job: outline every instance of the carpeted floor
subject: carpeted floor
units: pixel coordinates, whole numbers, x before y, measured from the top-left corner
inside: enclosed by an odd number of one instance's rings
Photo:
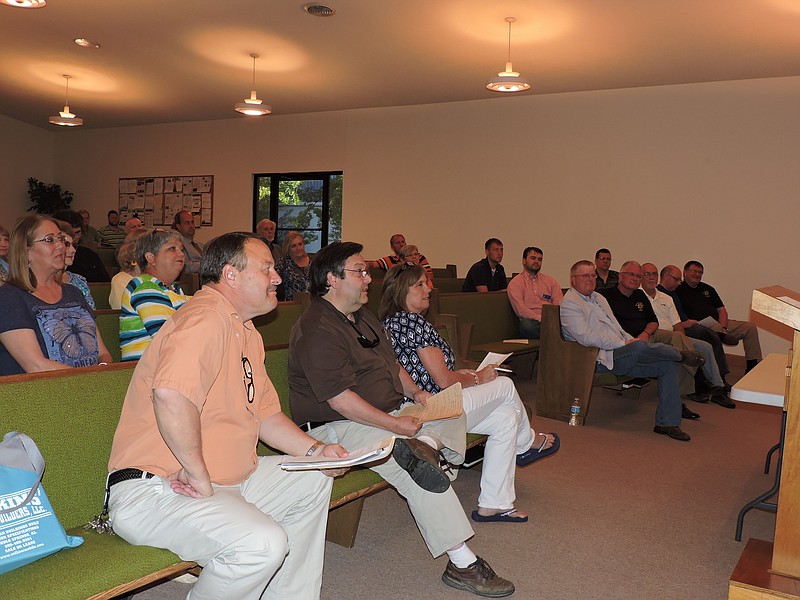
[[[527,524],[475,523],[470,547],[489,562],[499,574],[515,582],[519,599],[579,600],[601,598],[620,600],[664,599],[721,600],[727,598],[727,581],[745,544],[734,541],[735,520],[741,505],[769,487],[771,476],[762,474],[765,453],[778,439],[780,424],[779,410],[739,403],[736,409],[690,403],[703,418],[681,425],[694,438],[687,444],[652,433],[657,388],[653,382],[639,394],[595,390],[585,426],[576,429],[556,420],[534,419],[535,429],[559,433],[563,449],[552,457],[517,471],[517,507],[532,515]],[[448,588],[439,580],[447,558],[431,559],[403,500],[389,489],[366,500],[356,545],[350,550],[327,543],[322,599],[392,599],[423,598],[427,600],[470,598],[470,594]],[[478,468],[461,473],[454,485],[468,514],[474,507],[481,475]],[[775,515],[753,510],[745,520],[744,536],[772,540]],[[190,586],[177,582],[168,582],[136,595],[136,600],[170,600],[184,598]],[[525,402],[534,403],[535,383],[517,383]]]

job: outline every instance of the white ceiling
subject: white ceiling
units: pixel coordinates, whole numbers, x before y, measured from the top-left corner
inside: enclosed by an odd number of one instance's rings
[[[800,75],[800,0],[330,0],[337,13],[325,19],[305,14],[302,0],[49,0],[46,8],[31,10],[0,6],[0,114],[45,128],[68,130],[47,124],[47,117],[60,111],[64,101],[64,73],[70,74],[70,107],[91,128],[245,117],[233,112],[233,105],[250,95],[253,52],[258,53],[256,90],[276,115],[345,109],[504,98],[483,88],[487,79],[504,68],[507,50],[507,16],[514,16],[512,52],[513,67],[534,84],[524,95]],[[81,48],[72,42],[78,36],[101,43],[101,49]]]

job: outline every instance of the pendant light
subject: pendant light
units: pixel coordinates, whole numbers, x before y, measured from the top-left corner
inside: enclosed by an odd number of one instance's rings
[[[35,9],[44,7],[46,4],[46,0],[0,0],[0,4],[20,8]]]
[[[491,79],[487,82],[486,87],[488,90],[500,92],[515,92],[529,90],[531,86],[526,79],[522,78],[518,72],[513,71],[511,59],[511,30],[512,24],[517,20],[513,17],[506,17],[505,20],[508,24],[508,56],[505,71],[498,72],[498,76]]]
[[[253,58],[253,70],[251,96],[243,101],[235,105],[236,111],[249,116],[260,116],[270,114],[272,110],[271,106],[262,103],[262,100],[257,98],[255,86],[256,60],[260,55],[253,53],[249,55]]]
[[[64,109],[58,115],[49,117],[49,123],[62,126],[79,126],[83,125],[83,119],[76,117],[76,115],[70,112],[68,102],[69,80],[71,76],[67,74],[62,75],[66,80],[66,88]]]

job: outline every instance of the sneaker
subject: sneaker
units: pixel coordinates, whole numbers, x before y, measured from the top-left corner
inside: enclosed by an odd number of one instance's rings
[[[403,470],[407,471],[416,484],[425,490],[435,493],[444,493],[450,486],[450,479],[440,466],[440,453],[425,443],[416,439],[406,438],[399,438],[395,440],[392,454],[395,461]]]
[[[477,556],[477,560],[466,568],[458,568],[450,560],[442,577],[443,582],[449,586],[458,589],[468,591],[480,596],[493,598],[509,596],[515,592],[514,584],[496,575],[492,568],[481,558]]]

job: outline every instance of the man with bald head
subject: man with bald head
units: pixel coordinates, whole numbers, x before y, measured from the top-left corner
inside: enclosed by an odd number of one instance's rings
[[[561,320],[563,335],[567,340],[576,341],[584,346],[598,348],[597,371],[632,377],[657,377],[659,402],[656,412],[654,432],[681,441],[688,441],[692,438],[680,428],[682,410],[677,378],[678,364],[684,360],[691,361],[696,359],[695,353],[682,352],[675,348],[664,344],[655,343],[635,338],[625,331],[615,317],[606,299],[595,291],[596,279],[596,267],[591,261],[583,260],[574,264],[570,271],[571,287],[565,295],[561,305]]]
[[[266,242],[272,253],[276,265],[282,256],[282,249],[280,245],[275,242],[277,226],[275,222],[269,219],[263,219],[256,225],[256,233]]]
[[[705,362],[695,376],[695,394],[690,399],[705,403],[710,399],[726,408],[735,408],[735,404],[726,397],[724,383],[714,356],[713,348],[709,343],[699,339],[689,340],[682,331],[681,320],[673,300],[668,294],[657,289],[659,278],[659,273],[656,266],[652,263],[644,263],[642,267],[643,275],[641,289],[650,302],[659,324],[659,330],[669,331],[686,339],[686,343],[704,356]]]
[[[124,229],[126,233],[126,237],[135,231],[139,230],[144,229],[142,221],[137,217],[130,217],[125,223]]]
[[[201,260],[204,253],[204,245],[194,240],[195,236],[196,228],[193,214],[187,210],[182,210],[175,214],[173,226],[180,234],[181,239],[185,255],[185,260],[184,273],[199,273]]]

